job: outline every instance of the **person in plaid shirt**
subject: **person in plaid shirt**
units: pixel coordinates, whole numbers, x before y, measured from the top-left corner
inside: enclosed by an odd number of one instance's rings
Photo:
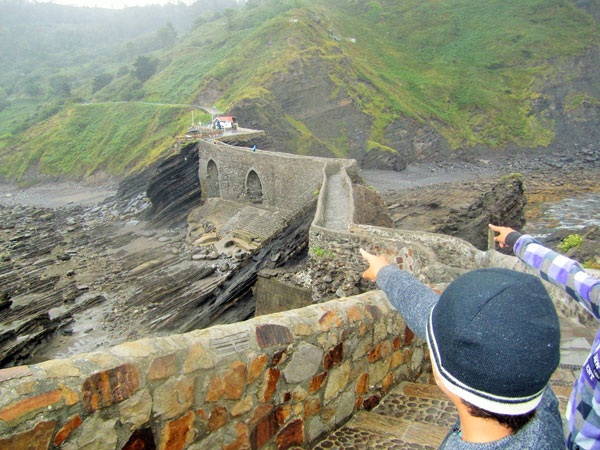
[[[511,228],[495,226],[490,224],[490,228],[500,234],[494,238],[503,247],[511,247],[517,257],[529,266],[539,271],[540,277],[562,288],[573,298],[587,309],[596,319],[600,319],[600,281],[586,273],[577,262],[543,246],[530,235],[522,235]],[[569,425],[569,432],[566,438],[566,448],[571,449],[600,449],[600,329],[594,340],[591,351],[574,386],[569,402],[566,415]]]

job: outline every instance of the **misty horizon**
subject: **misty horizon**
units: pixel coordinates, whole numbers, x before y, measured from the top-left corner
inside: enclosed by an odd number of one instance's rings
[[[182,3],[186,5],[191,5],[197,2],[197,0],[28,0],[32,3],[51,3],[64,6],[83,7],[93,8],[114,9],[121,9],[133,7],[158,6],[163,6],[168,4],[175,5]],[[237,4],[244,0],[236,0]]]

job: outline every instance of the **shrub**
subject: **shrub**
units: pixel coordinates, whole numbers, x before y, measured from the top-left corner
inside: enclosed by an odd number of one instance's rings
[[[600,270],[600,264],[593,260],[587,260],[583,265],[584,268],[591,269]]]
[[[322,258],[334,258],[335,254],[330,250],[322,248],[317,246],[313,246],[312,249],[313,254],[317,257]]]
[[[574,234],[567,236],[563,241],[558,247],[561,251],[565,252],[571,249],[572,248],[581,246],[583,239],[579,234]]]

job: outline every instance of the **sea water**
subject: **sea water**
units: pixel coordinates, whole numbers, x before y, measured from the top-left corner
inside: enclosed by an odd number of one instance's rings
[[[575,197],[567,198],[560,201],[547,203],[541,216],[528,222],[522,231],[539,238],[543,238],[560,229],[580,230],[588,226],[595,225],[600,226],[600,194],[596,193],[590,193]]]

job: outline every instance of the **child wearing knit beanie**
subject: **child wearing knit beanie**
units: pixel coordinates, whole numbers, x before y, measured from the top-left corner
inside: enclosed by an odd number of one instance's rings
[[[377,283],[411,329],[428,342],[436,382],[457,408],[460,420],[449,432],[440,449],[475,449],[479,450],[518,449],[550,450],[563,448],[564,441],[557,399],[548,385],[549,379],[559,364],[560,329],[557,315],[553,304],[541,281],[535,276],[505,269],[482,269],[469,272],[459,277],[439,296],[410,274],[391,265],[382,257],[373,255],[361,249],[361,253],[370,265],[362,276]]]

